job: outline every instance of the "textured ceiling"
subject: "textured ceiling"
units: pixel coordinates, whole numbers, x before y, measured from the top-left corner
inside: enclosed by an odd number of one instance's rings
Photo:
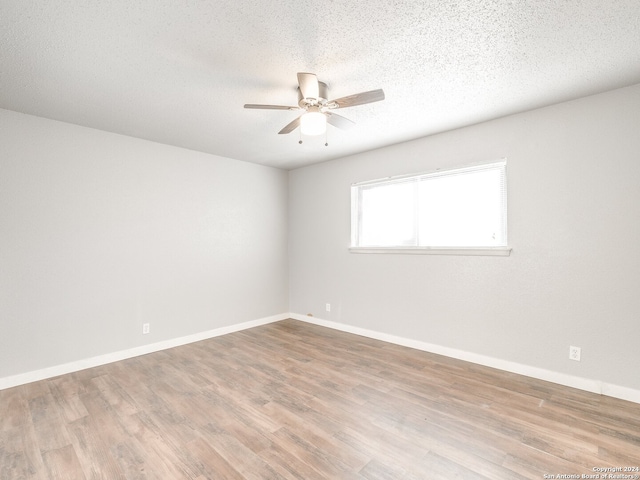
[[[455,128],[509,114],[640,82],[640,0],[477,1],[321,0],[233,0],[82,0],[1,0],[0,5],[0,108],[17,111],[233,158],[283,168],[293,168]],[[245,110],[243,103],[296,104],[296,72],[313,72],[328,85],[331,99],[381,87],[386,93],[386,101],[343,109],[339,113],[358,123],[348,132],[329,127],[327,148],[323,138],[309,138],[300,146],[298,130],[286,136],[276,133],[299,114],[291,111]]]

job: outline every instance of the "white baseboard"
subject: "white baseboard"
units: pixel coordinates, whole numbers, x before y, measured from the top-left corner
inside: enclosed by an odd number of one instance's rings
[[[354,334],[416,349],[466,361],[558,384],[591,392],[625,400],[640,404],[640,390],[633,389],[608,383],[553,371],[483,355],[392,335],[336,322],[294,313],[290,313],[289,318]]]
[[[223,327],[195,334],[137,347],[42,369],[12,376],[0,378],[0,390],[94,367],[175,347],[291,318],[297,320],[337,330],[462,360],[567,386],[640,404],[640,391],[626,387],[609,383],[561,373],[465,351],[405,338],[350,325],[294,313],[285,313]]]
[[[249,321],[177,338],[146,345],[67,363],[7,377],[0,378],[0,390],[66,374],[126,359],[159,351],[199,341],[259,326],[290,318],[288,313],[281,314]]]

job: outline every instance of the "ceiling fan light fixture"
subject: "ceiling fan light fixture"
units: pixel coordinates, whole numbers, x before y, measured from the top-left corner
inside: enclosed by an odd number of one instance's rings
[[[318,111],[309,111],[302,115],[300,119],[301,134],[308,136],[315,136],[325,134],[327,126],[326,125],[327,123],[325,114]]]

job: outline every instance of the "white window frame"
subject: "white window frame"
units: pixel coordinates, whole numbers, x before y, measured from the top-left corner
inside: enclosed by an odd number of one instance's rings
[[[457,246],[453,247],[443,246],[358,246],[358,237],[360,229],[360,194],[362,186],[393,184],[414,179],[418,180],[424,178],[456,174],[498,167],[504,168],[504,218],[504,232],[505,244],[507,239],[506,182],[506,158],[493,162],[469,165],[445,170],[439,170],[417,174],[397,176],[355,183],[351,187],[351,245],[348,250],[352,253],[381,254],[425,254],[450,255],[509,256],[512,249],[508,246]]]

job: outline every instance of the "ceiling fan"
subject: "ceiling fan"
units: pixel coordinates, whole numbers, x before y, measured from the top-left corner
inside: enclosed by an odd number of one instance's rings
[[[278,134],[288,134],[300,126],[302,135],[320,135],[326,132],[326,123],[342,129],[347,129],[354,125],[354,122],[334,112],[335,110],[384,100],[385,96],[382,89],[373,90],[343,97],[333,100],[328,100],[328,89],[326,84],[317,80],[316,74],[308,73],[298,73],[298,106],[265,105],[257,104],[245,104],[243,108],[254,109],[291,110],[301,110],[305,112],[288,124]]]

